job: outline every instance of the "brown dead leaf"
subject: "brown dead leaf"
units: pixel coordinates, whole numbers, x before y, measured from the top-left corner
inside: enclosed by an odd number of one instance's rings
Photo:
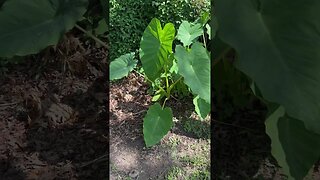
[[[87,68],[88,62],[84,59],[83,55],[79,52],[74,53],[72,56],[67,59],[68,64],[71,71],[73,73],[76,75],[83,75],[87,73],[84,73],[88,71]]]
[[[46,116],[48,120],[50,125],[53,127],[58,127],[62,125],[73,123],[76,119],[77,117],[77,113],[69,106],[65,104],[61,103],[53,103],[47,111],[46,110],[45,116]]]
[[[40,97],[41,95],[39,91],[35,88],[32,88],[28,90],[24,93],[24,105],[27,111],[28,115],[30,119],[30,123],[37,121],[40,118],[42,109],[41,106],[41,101]]]

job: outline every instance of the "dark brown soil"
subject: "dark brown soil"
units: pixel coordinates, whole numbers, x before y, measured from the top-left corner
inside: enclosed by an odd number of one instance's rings
[[[68,34],[56,48],[48,48],[39,54],[26,57],[21,64],[8,66],[8,72],[0,78],[0,179],[10,179],[14,180],[25,179],[108,179],[108,167],[107,110],[107,83],[106,74],[107,50],[83,45],[80,40]]]

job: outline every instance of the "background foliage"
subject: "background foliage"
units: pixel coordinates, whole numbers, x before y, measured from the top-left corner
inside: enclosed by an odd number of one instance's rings
[[[199,17],[203,11],[208,12],[210,11],[210,0],[155,0],[153,4],[154,7],[156,7],[155,17],[157,17],[162,22],[170,22],[174,23],[177,28],[183,20],[191,22],[195,21],[197,17]]]
[[[200,15],[202,11],[210,12],[210,1],[208,0],[156,0],[153,1],[149,0],[110,0],[110,32],[109,36],[110,40],[110,59],[111,61],[120,56],[127,53],[135,51],[138,49],[141,37],[145,28],[151,20],[154,17],[158,18],[162,23],[169,22],[173,22],[176,29],[183,19],[192,22]]]
[[[146,26],[147,26],[154,14],[154,9],[150,8],[152,5],[151,0],[110,0],[110,17],[109,21],[110,29],[109,37],[110,41],[110,60],[113,60],[121,55],[134,51],[139,48],[140,39]]]

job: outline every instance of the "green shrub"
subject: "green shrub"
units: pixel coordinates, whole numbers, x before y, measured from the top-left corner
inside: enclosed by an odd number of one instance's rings
[[[195,20],[204,11],[210,12],[210,0],[147,0],[110,0],[110,29],[109,33],[110,47],[110,59],[111,61],[124,54],[136,51],[139,47],[140,39],[145,28],[151,20],[151,17],[157,17],[162,22],[173,22],[177,28],[183,20],[191,22]]]
[[[110,0],[110,29],[109,33],[110,49],[110,59],[113,60],[121,55],[137,50],[139,47],[140,39],[146,26],[147,26],[151,19],[154,15],[155,11],[151,0]]]
[[[152,4],[157,10],[155,16],[156,17],[162,22],[173,22],[177,28],[183,20],[185,20],[191,22],[192,22],[197,19],[195,18],[200,17],[200,16],[203,11],[210,12],[210,0],[154,0]]]

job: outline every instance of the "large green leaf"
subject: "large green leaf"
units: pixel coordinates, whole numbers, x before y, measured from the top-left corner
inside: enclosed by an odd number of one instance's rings
[[[151,21],[144,32],[143,36],[140,43],[140,57],[142,64],[144,70],[146,75],[150,80],[154,81],[160,75],[162,71],[169,54],[172,53],[172,44],[174,39],[175,33],[175,29],[173,23],[167,23],[162,30],[162,28],[159,20],[155,18],[151,20]]]
[[[78,19],[86,12],[87,0],[13,0],[9,0],[4,3],[0,12],[0,57],[11,57],[15,55],[22,56],[36,53],[50,45],[56,45],[62,35],[73,27]]]
[[[137,60],[134,59],[134,52],[132,52],[121,56],[110,63],[109,79],[111,80],[120,79],[128,75],[128,73],[132,71],[136,66],[137,64]]]
[[[184,82],[191,88],[192,92],[198,95],[208,103],[210,103],[210,87],[211,89],[210,82],[210,58],[208,54],[206,49],[199,43],[194,43],[189,51],[188,51],[183,47],[179,45],[176,47],[175,58],[177,59],[178,69],[179,74],[184,77]]]
[[[181,25],[179,27],[177,35],[177,39],[178,39],[182,42],[184,46],[189,46],[195,39],[203,34],[203,31],[202,26],[200,23],[192,24],[186,21],[182,21]]]
[[[273,107],[269,116],[266,121],[266,131],[272,141],[271,148],[272,146],[272,154],[277,160],[279,164],[283,169],[285,173],[289,176],[289,179],[303,179],[320,156],[320,135],[307,130],[304,126],[303,122],[285,115],[285,109],[281,106],[273,106]]]
[[[219,25],[219,31],[221,38],[235,48],[239,54],[239,59],[236,63],[237,67],[251,77],[257,84],[262,93],[263,97],[270,101],[282,105],[290,116],[304,121],[306,128],[320,134],[320,44],[320,0],[259,0],[219,0],[215,2],[216,13]]]
[[[173,124],[173,122],[172,117],[173,119],[172,111],[171,109],[167,107],[163,109],[161,107],[159,103],[155,103],[154,105],[150,106],[144,119],[143,128],[144,139],[147,147],[149,147],[158,143],[168,132],[171,128]]]

